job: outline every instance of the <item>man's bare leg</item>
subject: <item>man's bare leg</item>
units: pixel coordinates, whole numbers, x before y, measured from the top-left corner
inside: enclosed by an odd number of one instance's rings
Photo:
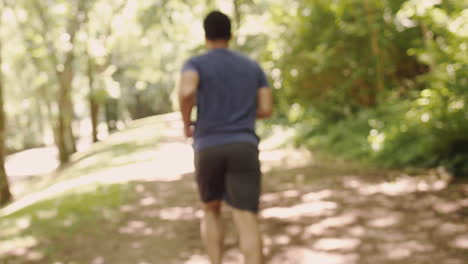
[[[221,215],[221,201],[212,201],[204,204],[204,216],[201,222],[201,236],[208,255],[210,259],[212,264],[221,264],[222,262],[223,251],[224,243],[224,236],[222,220]]]
[[[260,232],[257,214],[248,211],[232,208],[233,214],[234,222],[237,228],[239,234],[240,246],[241,251],[244,256],[244,264],[264,264],[263,255],[263,245]]]

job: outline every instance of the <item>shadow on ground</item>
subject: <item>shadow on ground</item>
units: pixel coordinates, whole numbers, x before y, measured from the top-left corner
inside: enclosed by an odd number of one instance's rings
[[[303,152],[281,149],[264,151],[262,157],[265,173],[263,179],[263,195],[261,201],[261,215],[267,263],[280,264],[344,264],[391,263],[408,264],[429,263],[464,264],[468,258],[468,183],[448,184],[447,179],[437,174],[410,177],[399,172],[354,169],[345,165],[318,163],[310,156],[299,162],[298,157],[307,157]],[[82,177],[100,179],[99,184],[81,185],[65,195],[42,200],[0,219],[0,259],[9,264],[24,263],[84,263],[101,264],[156,263],[207,264],[198,231],[199,219],[201,215],[193,174],[189,173],[191,164],[190,148],[184,147],[184,140],[174,135],[181,128],[174,124],[173,131],[164,131],[171,137],[163,137],[155,150],[143,148],[144,159],[136,158],[136,163]],[[243,263],[237,247],[237,238],[229,211],[226,207],[223,211],[227,230],[225,264]],[[92,159],[99,151],[83,158]],[[154,157],[148,161],[148,154]]]
[[[322,264],[407,263],[435,263],[464,264],[468,256],[467,198],[468,186],[464,184],[446,186],[438,181],[429,182],[403,176],[389,180],[387,175],[358,175],[349,170],[312,167],[273,171],[264,176],[264,192],[261,205],[267,263],[318,263]],[[11,249],[7,258],[10,263],[208,263],[201,247],[198,231],[198,222],[202,214],[199,208],[192,174],[186,174],[176,181],[147,181],[133,182],[125,187],[119,185],[106,187],[110,192],[121,192],[121,196],[130,195],[120,200],[127,202],[108,201],[96,206],[96,200],[114,196],[98,191],[88,192],[93,198],[87,201],[96,207],[90,211],[69,211],[56,214],[46,208],[36,210],[37,214],[28,219],[21,218],[15,237],[23,237],[23,248]],[[237,247],[237,239],[227,208],[225,218],[228,230],[226,239],[227,249],[226,263],[241,263],[241,257]],[[74,229],[73,219],[86,217],[92,213],[99,214],[98,220],[87,223],[83,220],[78,230]],[[71,235],[51,237],[46,233],[31,233],[27,230],[47,230],[53,227]],[[74,209],[79,208],[88,200],[81,198]]]
[[[448,184],[437,177],[412,177],[388,173],[352,171],[348,169],[312,167],[278,172],[270,176],[270,180],[266,185],[267,194],[263,196],[263,212],[269,263],[319,263],[323,264],[406,263],[465,263],[468,258],[468,198],[468,184]],[[279,187],[289,185],[287,188]]]

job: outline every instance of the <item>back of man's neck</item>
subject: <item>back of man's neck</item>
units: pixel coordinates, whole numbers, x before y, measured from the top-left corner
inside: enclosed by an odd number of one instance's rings
[[[211,50],[216,49],[228,49],[229,45],[227,41],[211,41],[207,43],[208,50],[209,49]]]

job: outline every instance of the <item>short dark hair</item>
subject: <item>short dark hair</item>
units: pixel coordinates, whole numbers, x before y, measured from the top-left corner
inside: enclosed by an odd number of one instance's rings
[[[208,14],[204,20],[204,25],[205,35],[206,39],[211,40],[229,40],[231,37],[231,22],[228,16],[219,11],[213,11]]]

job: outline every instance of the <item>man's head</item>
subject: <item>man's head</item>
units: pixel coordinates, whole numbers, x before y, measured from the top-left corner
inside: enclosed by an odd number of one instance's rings
[[[207,44],[215,42],[228,42],[231,38],[231,23],[229,17],[224,14],[218,11],[212,11],[205,17],[204,23],[205,37],[207,41]]]

